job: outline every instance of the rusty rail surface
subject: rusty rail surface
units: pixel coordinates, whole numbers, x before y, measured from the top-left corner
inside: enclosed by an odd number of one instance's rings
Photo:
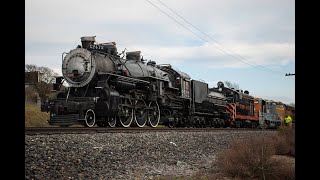
[[[71,134],[92,133],[135,133],[152,132],[150,131],[157,132],[167,132],[171,131],[188,132],[196,132],[217,131],[225,130],[230,131],[277,131],[274,129],[263,129],[241,128],[173,128],[161,127],[157,128],[145,127],[141,128],[137,127],[123,128],[119,127],[119,128],[97,127],[88,128],[86,127],[26,127],[25,130],[25,135],[50,134]]]

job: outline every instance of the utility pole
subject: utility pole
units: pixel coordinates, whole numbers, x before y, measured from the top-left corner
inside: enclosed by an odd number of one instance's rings
[[[287,72],[285,76],[294,76],[296,74],[290,74],[292,73],[287,74]]]

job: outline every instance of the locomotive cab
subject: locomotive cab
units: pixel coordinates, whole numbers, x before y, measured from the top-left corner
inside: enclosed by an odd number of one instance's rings
[[[178,87],[181,91],[181,97],[183,98],[190,99],[191,97],[191,87],[190,89],[191,85],[191,77],[187,74],[180,71],[178,71],[179,74],[180,75],[176,77],[177,81]]]

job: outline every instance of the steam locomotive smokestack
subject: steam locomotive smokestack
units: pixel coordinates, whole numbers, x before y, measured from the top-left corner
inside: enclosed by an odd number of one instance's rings
[[[93,45],[95,41],[95,37],[97,36],[83,36],[85,37],[81,37],[82,47],[83,48],[87,49],[89,46],[89,45]]]

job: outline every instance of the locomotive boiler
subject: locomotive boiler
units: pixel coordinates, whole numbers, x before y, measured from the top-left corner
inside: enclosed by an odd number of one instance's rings
[[[154,127],[161,123],[170,127],[177,126],[213,127],[225,125],[225,121],[229,118],[226,110],[227,106],[227,99],[221,92],[209,90],[207,83],[194,80],[187,74],[177,70],[168,64],[158,65],[153,61],[145,62],[140,51],[127,52],[119,54],[116,47],[116,43],[95,43],[95,36],[80,37],[82,44],[66,53],[62,53],[62,77],[58,77],[54,86],[57,91],[64,80],[70,85],[67,91],[59,93],[56,98],[42,105],[42,110],[50,113],[49,123],[52,125],[67,126],[80,123],[89,127],[98,126],[108,126],[112,127],[119,126],[126,127],[135,126],[142,127],[146,125]],[[125,54],[125,58],[119,56]]]

